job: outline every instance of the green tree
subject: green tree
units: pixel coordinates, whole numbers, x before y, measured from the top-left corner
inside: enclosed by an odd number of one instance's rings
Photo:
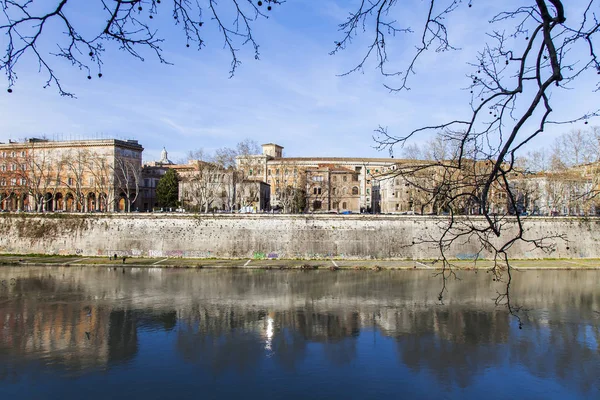
[[[179,204],[178,198],[179,190],[179,178],[177,173],[174,169],[169,169],[165,174],[159,181],[156,188],[156,192],[157,200],[160,206],[165,207],[177,207]]]

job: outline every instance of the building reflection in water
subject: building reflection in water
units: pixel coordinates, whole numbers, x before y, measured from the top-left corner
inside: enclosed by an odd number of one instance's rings
[[[284,371],[297,371],[318,359],[321,366],[347,368],[372,353],[377,357],[386,358],[386,340],[394,344],[396,366],[405,365],[413,374],[426,373],[443,386],[467,387],[494,366],[522,367],[535,377],[561,381],[566,386],[583,393],[599,390],[597,378],[600,374],[600,295],[597,290],[598,272],[553,271],[524,273],[515,280],[512,301],[531,310],[521,315],[526,327],[521,331],[505,308],[494,306],[492,299],[498,285],[484,274],[463,274],[462,280],[451,282],[448,305],[438,305],[435,300],[440,281],[425,272],[316,272],[127,270],[125,274],[115,270],[62,268],[0,268],[0,279],[13,284],[4,285],[0,297],[0,335],[1,379],[6,383],[22,375],[49,371],[60,376],[76,376],[134,362],[143,348],[139,343],[145,335],[162,335],[154,343],[169,349],[186,365],[205,370],[216,376],[233,371],[244,374],[259,374],[265,363],[271,362]]]

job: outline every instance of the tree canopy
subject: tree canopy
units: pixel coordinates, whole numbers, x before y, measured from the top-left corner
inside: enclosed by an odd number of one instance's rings
[[[179,180],[177,172],[173,169],[168,169],[158,182],[156,189],[157,202],[163,207],[177,207],[179,204],[178,200],[179,192]]]

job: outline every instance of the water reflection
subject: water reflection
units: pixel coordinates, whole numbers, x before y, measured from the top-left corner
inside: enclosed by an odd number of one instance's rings
[[[487,381],[489,373],[517,374],[521,382],[551,381],[567,392],[553,391],[587,396],[598,393],[600,370],[600,294],[597,289],[600,275],[597,271],[536,271],[519,274],[514,280],[512,301],[528,309],[522,331],[504,308],[495,308],[492,300],[498,285],[484,273],[465,272],[450,285],[447,305],[436,304],[440,281],[425,271],[371,273],[362,271],[332,272],[151,270],[137,269],[132,270],[4,267],[0,271],[0,389],[45,373],[57,381],[66,377],[83,379],[99,372],[109,375],[142,373],[157,363],[182,377],[198,369],[212,376],[243,380],[243,376],[278,378],[283,388],[289,373],[302,373],[314,380],[314,374],[333,377],[342,370],[346,377],[364,374],[365,368],[386,368],[379,373],[397,376],[401,373],[410,385],[419,385],[416,375],[434,379],[421,382],[416,397],[432,392],[432,381],[439,391],[467,392]],[[379,391],[389,387],[378,383]]]

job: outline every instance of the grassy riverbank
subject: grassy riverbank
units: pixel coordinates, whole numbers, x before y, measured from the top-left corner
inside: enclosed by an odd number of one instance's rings
[[[55,255],[0,255],[0,266],[80,266],[115,267],[164,268],[231,268],[260,269],[302,269],[306,270],[321,269],[394,270],[428,269],[435,270],[441,269],[443,263],[431,261],[395,260],[341,260],[329,259],[307,260],[265,259],[205,259],[171,258],[123,258],[111,259],[104,257],[63,256]],[[600,269],[600,259],[547,259],[543,260],[512,260],[510,265],[516,269]],[[489,269],[492,265],[492,261],[480,260],[475,263],[471,260],[452,260],[453,266],[460,269]]]

